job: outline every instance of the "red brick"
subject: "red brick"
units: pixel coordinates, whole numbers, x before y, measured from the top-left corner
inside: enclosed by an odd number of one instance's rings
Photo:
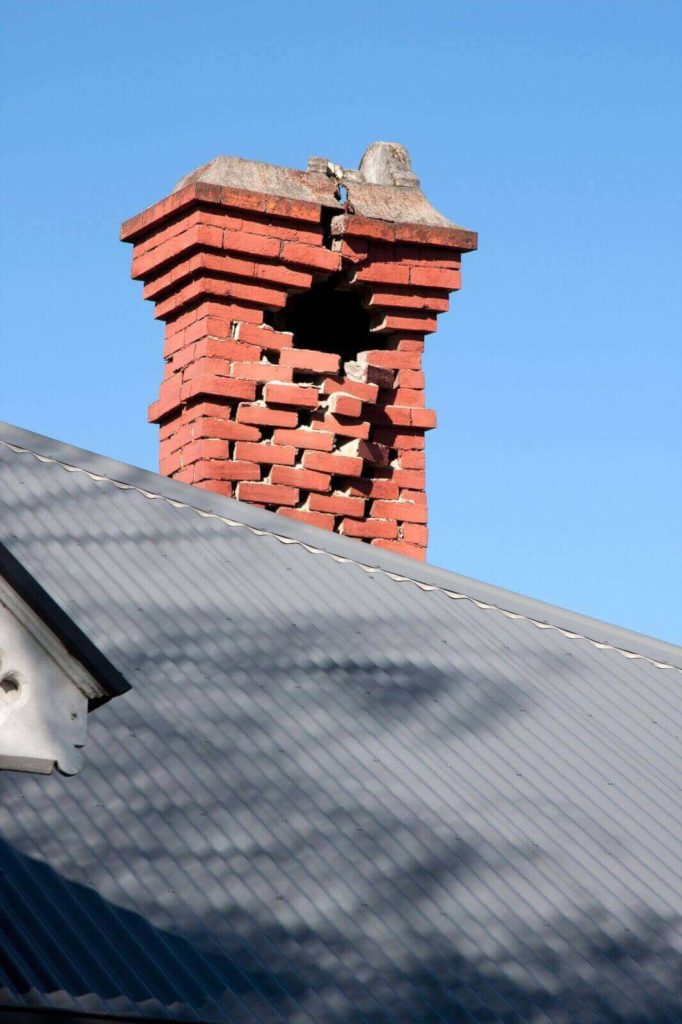
[[[355,239],[347,239],[335,239],[333,243],[333,250],[341,253],[342,258],[354,263],[361,262],[367,259],[368,249],[368,243]]]
[[[398,388],[413,389],[423,389],[425,385],[425,376],[423,371],[419,370],[402,369],[397,372],[396,381]]]
[[[428,519],[426,505],[419,505],[415,503],[398,501],[373,501],[371,512],[373,517],[390,519],[399,522],[426,523]]]
[[[340,357],[334,354],[304,349],[291,348],[282,351],[280,361],[281,366],[318,373],[338,373],[340,365]]]
[[[412,331],[424,333],[432,333],[436,331],[437,327],[437,322],[435,317],[413,315],[409,316],[389,315],[382,319],[376,326],[372,328],[373,332],[402,331]]]
[[[274,382],[265,384],[264,393],[265,401],[270,404],[298,406],[308,408],[316,408],[318,404],[318,389],[294,384],[284,384]]]
[[[411,543],[426,547],[428,540],[428,529],[425,525],[412,523],[405,523],[402,528],[402,539]]]
[[[261,431],[255,426],[251,426],[229,419],[224,419],[216,417],[197,417],[193,425],[193,438],[218,438],[235,441],[245,441],[258,442],[261,437]]]
[[[394,262],[377,262],[373,261],[368,265],[362,267],[355,272],[351,279],[352,282],[360,281],[385,283],[385,284],[408,285],[410,281],[410,268],[400,266]]]
[[[438,288],[445,289],[449,291],[461,288],[461,270],[455,270],[441,269],[434,267],[414,267],[410,269],[410,282],[415,285],[430,288]]]
[[[398,484],[391,480],[372,477],[373,478],[361,478],[356,480],[339,478],[336,482],[337,490],[346,491],[352,496],[369,497],[377,499],[396,500],[400,494]]]
[[[250,401],[255,400],[256,390],[256,384],[250,381],[242,380],[236,380],[231,377],[208,375],[190,381],[182,385],[181,396],[183,401],[199,395],[219,396]]]
[[[329,412],[337,416],[342,416],[356,418],[360,416],[362,411],[362,400],[354,395],[342,392],[335,392],[330,395],[328,403],[328,408]]]
[[[255,381],[265,383],[269,381],[291,381],[293,376],[293,370],[289,367],[263,362],[234,362],[232,366],[232,373],[235,378]]]
[[[425,347],[423,336],[407,335],[409,336],[393,335],[388,335],[384,341],[384,346],[387,350],[396,351],[418,353],[423,354]]]
[[[370,350],[358,353],[358,361],[369,366],[394,370],[405,369],[413,369],[417,370],[421,368],[421,361],[419,353],[381,350]]]
[[[354,477],[361,476],[363,468],[363,463],[361,458],[311,451],[306,451],[303,456],[303,467],[324,473],[337,474]]]
[[[330,531],[334,530],[335,521],[334,516],[317,512],[299,509],[289,508],[278,508],[277,513],[284,516]]]
[[[328,378],[322,383],[322,392],[327,395],[332,395],[339,392],[358,398],[362,402],[372,402],[376,401],[379,391],[377,384],[371,383],[364,383],[357,381],[345,379],[338,381]]]
[[[435,410],[429,409],[423,409],[413,408],[411,411],[411,422],[412,426],[422,429],[433,429],[437,424],[437,418]]]
[[[372,546],[377,546],[423,562],[426,558],[426,548],[418,545],[409,543],[403,540],[394,540],[376,539],[371,542]]]
[[[400,493],[400,500],[422,505],[426,506],[427,502],[426,494],[424,490],[420,488],[416,489],[402,489]]]
[[[235,339],[262,347],[266,351],[278,351],[293,346],[293,334],[289,332],[278,332],[273,330],[265,325],[259,326],[250,323],[240,322],[235,322],[233,331]]]
[[[349,518],[342,520],[340,531],[343,535],[360,538],[380,538],[393,539],[398,537],[398,527],[397,522],[377,519],[364,519],[358,520]]]
[[[224,230],[222,244],[224,249],[228,251],[243,252],[272,259],[279,257],[281,242],[279,240],[270,238],[257,234],[253,234],[243,231]]]
[[[400,469],[420,470],[424,470],[425,466],[425,455],[423,451],[411,450],[405,450],[401,452],[399,461],[400,465]]]
[[[330,431],[342,437],[347,437],[365,439],[369,438],[370,428],[370,424],[366,422],[351,421],[328,414],[324,414],[321,418],[312,420],[312,426],[314,430]]]
[[[424,405],[425,398],[425,394],[423,390],[419,390],[406,388],[397,388],[393,394],[393,403],[397,406],[416,407],[420,407]]]
[[[197,485],[203,489],[229,497],[233,497],[233,486],[231,482],[225,481],[209,480],[205,480],[198,483]]]
[[[296,488],[266,483],[241,483],[237,485],[236,495],[239,500],[258,502],[280,505],[294,506],[298,503],[299,492]]]
[[[161,475],[170,476],[182,468],[183,464],[181,453],[179,450],[166,455],[161,452],[159,459],[159,472]]]
[[[312,246],[294,242],[284,242],[281,251],[281,258],[286,262],[334,272],[340,268],[341,262],[340,254],[332,252],[324,247]]]
[[[148,407],[148,421],[152,423],[158,422],[166,416],[173,412],[182,404],[181,391],[181,386],[174,384],[169,388],[164,388],[164,383],[162,383],[160,389],[160,398]]]
[[[223,460],[211,460],[201,461],[194,464],[194,482],[207,479],[220,480],[259,480],[261,475],[261,466],[250,462],[241,462],[230,459]]]
[[[396,288],[395,290],[389,290],[373,291],[368,304],[372,308],[397,311],[407,309],[436,313],[445,313],[449,308],[449,300],[441,295],[430,292],[419,293],[400,290]]]
[[[358,518],[364,516],[365,508],[365,499],[360,497],[343,496],[336,494],[331,495],[317,494],[311,494],[308,505],[311,510]]]
[[[298,448],[330,452],[334,446],[334,434],[310,429],[302,429],[294,430],[278,429],[274,431],[273,440],[275,444],[293,445]]]
[[[271,483],[283,484],[296,487],[305,490],[321,492],[328,492],[331,488],[331,475],[297,467],[274,465],[270,477]]]
[[[313,280],[312,274],[275,264],[256,263],[255,268],[255,277],[264,281],[281,284],[291,288],[306,289],[310,288]]]
[[[223,359],[209,358],[201,358],[188,363],[183,369],[183,381],[214,375],[221,377],[227,377],[232,376],[230,371],[231,365],[229,361]]]
[[[296,449],[292,446],[263,443],[237,442],[235,446],[235,459],[267,464],[294,465],[296,458]]]
[[[246,404],[240,404],[237,410],[236,418],[240,423],[289,428],[297,427],[299,415],[296,411],[273,409],[269,408],[264,405]]]
[[[226,440],[215,438],[208,439],[198,439],[183,446],[180,455],[183,465],[187,465],[201,460],[220,459],[227,459],[229,454],[228,444]]]
[[[389,467],[379,472],[386,475],[386,479],[391,481],[398,487],[409,488],[413,490],[423,490],[425,486],[425,474],[423,470],[411,470]],[[395,496],[397,498],[397,492]]]

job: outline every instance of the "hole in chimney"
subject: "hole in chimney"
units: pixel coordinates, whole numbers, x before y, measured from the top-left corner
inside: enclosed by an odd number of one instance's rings
[[[370,319],[359,292],[344,290],[340,285],[338,276],[314,283],[308,291],[290,295],[283,310],[266,314],[266,321],[277,330],[293,332],[293,343],[295,347],[339,354],[343,362],[357,358],[357,352],[370,348]]]
[[[19,698],[20,692],[20,684],[11,672],[0,679],[0,699],[5,703],[13,703]]]

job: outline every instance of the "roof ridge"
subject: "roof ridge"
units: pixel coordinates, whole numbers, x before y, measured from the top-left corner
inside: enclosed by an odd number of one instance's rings
[[[454,600],[466,600],[482,610],[493,610],[512,620],[522,620],[538,628],[555,630],[568,639],[581,639],[601,650],[612,650],[631,660],[642,660],[659,669],[671,669],[682,673],[682,668],[672,663],[630,650],[612,643],[598,640],[586,634],[534,618],[530,615],[513,611],[493,602],[485,601],[467,594],[434,584],[429,584],[408,575],[365,563],[358,559],[338,554],[296,538],[288,537],[273,530],[255,526],[219,513],[207,511],[187,501],[182,501],[137,485],[114,479],[106,474],[95,472],[40,453],[0,438],[0,444],[16,453],[29,455],[42,463],[57,465],[68,472],[79,472],[95,481],[105,481],[122,490],[133,490],[150,500],[161,500],[176,508],[187,508],[204,518],[215,519],[231,527],[242,528],[257,536],[269,536],[284,544],[301,546],[311,554],[323,554],[341,564],[353,564],[367,573],[384,575],[396,582],[408,582],[425,592],[436,592]]]

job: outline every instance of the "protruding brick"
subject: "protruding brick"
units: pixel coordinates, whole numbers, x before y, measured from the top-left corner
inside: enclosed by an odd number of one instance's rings
[[[206,479],[239,481],[243,480],[254,481],[260,480],[261,474],[261,467],[255,463],[235,461],[230,459],[223,460],[207,460],[194,463],[194,483]]]
[[[340,416],[356,418],[361,415],[363,404],[360,398],[340,391],[331,394],[328,401],[328,408],[329,412],[336,416]]]
[[[386,466],[389,459],[389,453],[388,449],[385,445],[370,441],[356,439],[346,443],[338,450],[345,455],[351,455],[362,459],[377,466]]]
[[[234,362],[232,366],[232,375],[237,379],[242,379],[265,383],[272,381],[292,381],[293,372],[289,367],[262,362]]]
[[[374,402],[378,399],[379,389],[377,384],[358,381],[345,378],[341,380],[335,380],[330,377],[323,381],[321,391],[326,395],[332,395],[339,391],[357,398],[362,402]]]
[[[389,500],[397,500],[399,496],[399,485],[392,480],[373,477],[369,478],[351,479],[338,478],[336,482],[337,490],[342,492],[346,491],[350,496],[355,496]]]

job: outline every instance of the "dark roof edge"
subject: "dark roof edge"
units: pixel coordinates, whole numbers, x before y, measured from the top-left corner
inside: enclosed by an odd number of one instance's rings
[[[278,535],[325,551],[332,555],[408,578],[426,585],[458,593],[472,599],[585,637],[591,640],[682,669],[682,647],[617,626],[468,577],[301,523],[223,496],[55,440],[0,421],[0,440],[43,456],[191,506],[199,510],[238,521],[246,526]]]
[[[89,701],[90,710],[131,689],[131,685],[101,652],[17,559],[0,540],[0,574],[43,621],[67,649],[84,667],[106,692],[106,696]]]

